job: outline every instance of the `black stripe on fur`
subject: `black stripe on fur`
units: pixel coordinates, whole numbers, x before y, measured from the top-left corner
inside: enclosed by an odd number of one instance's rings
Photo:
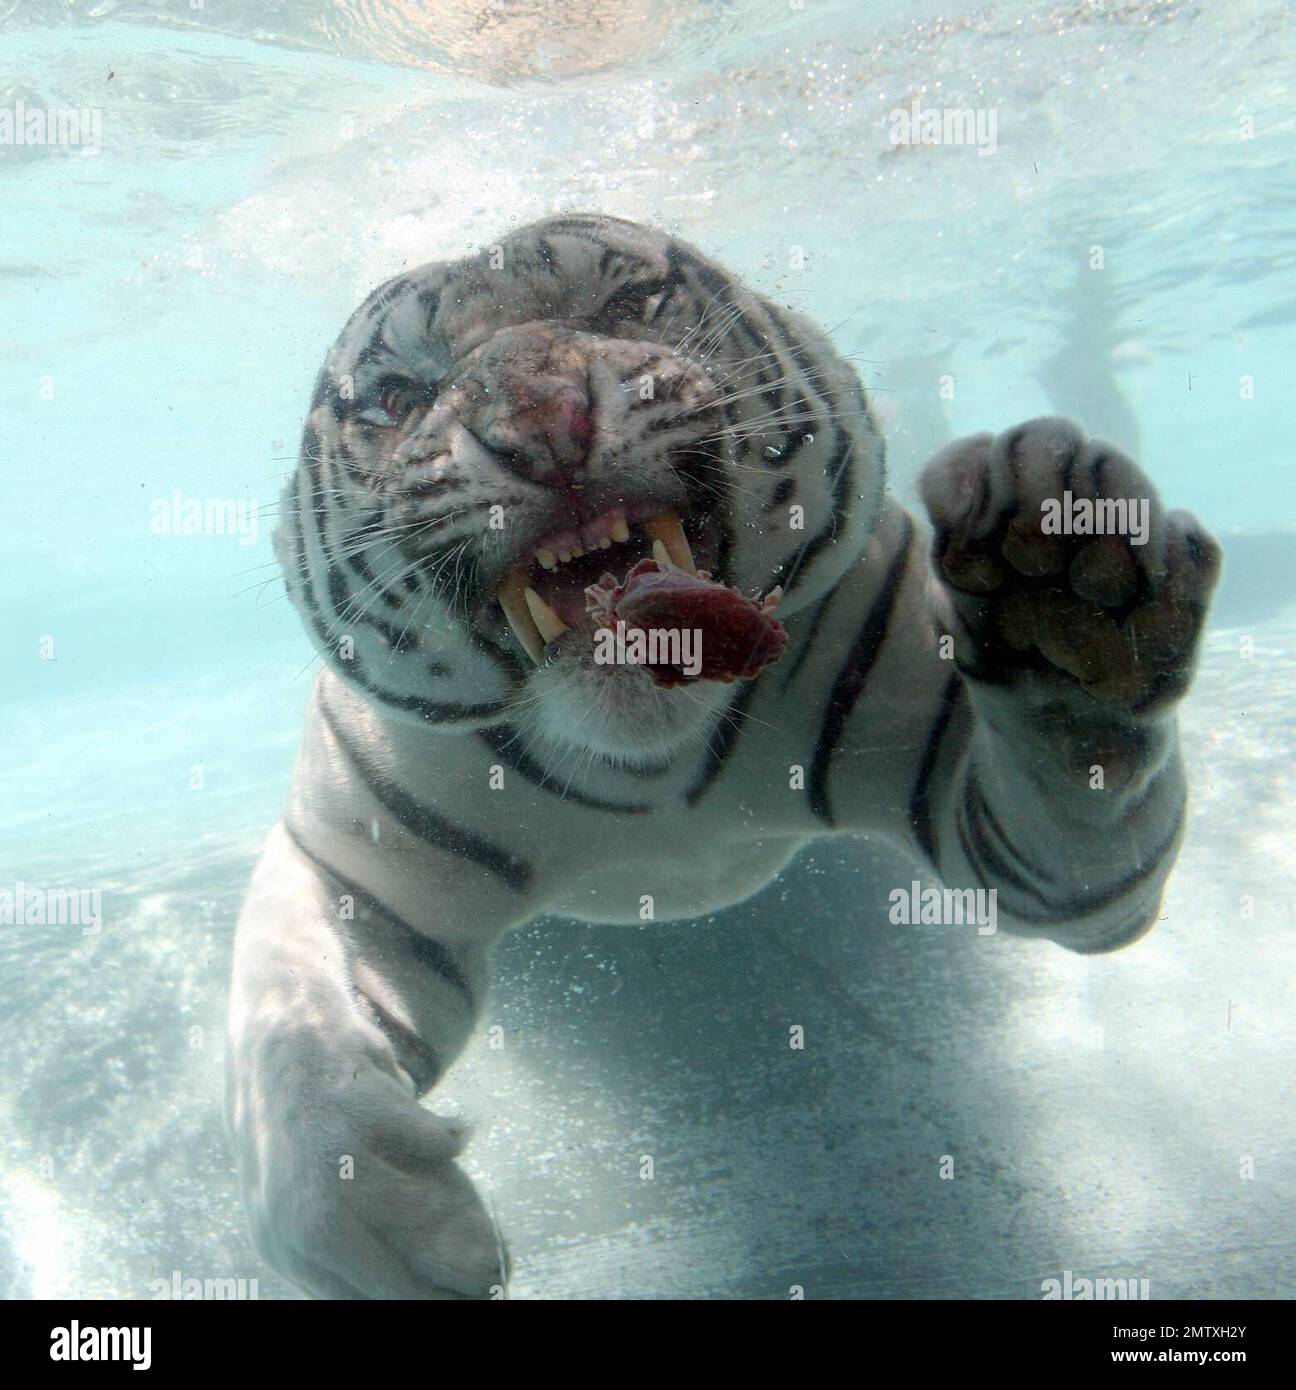
[[[535,871],[527,861],[481,835],[457,825],[412,796],[370,761],[364,752],[353,743],[330,711],[325,701],[321,700],[320,710],[326,726],[372,795],[402,827],[434,848],[476,864],[498,878],[514,891],[524,891],[530,884]]]
[[[846,659],[834,682],[822,720],[807,784],[807,796],[813,813],[831,827],[835,824],[827,792],[833,754],[887,635],[897,596],[908,569],[913,541],[913,524],[905,515],[902,538],[875,600],[849,651]]]

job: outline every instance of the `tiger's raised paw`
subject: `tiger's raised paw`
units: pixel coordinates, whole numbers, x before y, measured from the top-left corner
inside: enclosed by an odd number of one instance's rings
[[[947,446],[926,465],[919,486],[933,525],[934,608],[938,625],[953,638],[953,656],[964,676],[993,686],[1018,686],[1039,704],[1055,704],[1060,695],[1071,705],[1135,718],[1162,713],[1188,689],[1206,610],[1220,571],[1220,547],[1190,514],[1164,511],[1149,478],[1124,453],[1086,437],[1067,420],[1045,416],[998,435],[974,435]]]

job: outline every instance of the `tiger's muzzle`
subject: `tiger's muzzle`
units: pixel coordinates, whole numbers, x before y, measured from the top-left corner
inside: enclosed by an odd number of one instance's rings
[[[446,447],[459,429],[468,437],[463,447],[483,450],[490,462],[543,491],[512,521],[513,555],[501,568],[495,593],[517,641],[538,662],[547,643],[585,621],[585,591],[610,565],[627,567],[661,548],[670,562],[695,574],[697,567],[683,524],[685,488],[660,440],[687,446],[716,431],[722,420],[720,392],[703,367],[661,343],[605,336],[563,323],[539,321],[499,330],[467,355],[418,430],[406,440],[399,453],[412,465]],[[634,468],[636,450],[654,458],[654,467]],[[623,552],[615,557],[599,554],[614,547]]]

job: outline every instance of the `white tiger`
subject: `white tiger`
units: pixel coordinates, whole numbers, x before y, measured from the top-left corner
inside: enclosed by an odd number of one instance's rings
[[[1220,553],[1191,516],[1164,513],[1148,480],[1127,458],[1054,418],[956,442],[927,465],[921,491],[934,528],[930,546],[884,490],[883,446],[856,375],[810,323],[744,288],[698,250],[620,218],[573,214],[523,228],[480,256],[405,273],[378,288],[346,324],[320,375],[276,547],[291,594],[326,664],[317,679],[285,818],[271,833],[238,926],[230,1015],[227,1108],[255,1242],[268,1261],[313,1294],[340,1297],[488,1296],[508,1275],[495,1226],[457,1163],[466,1131],[418,1104],[460,1051],[484,1005],[492,944],[504,930],[546,911],[604,923],[692,917],[745,899],[815,836],[873,831],[906,846],[950,887],[997,890],[999,925],[1083,951],[1113,950],[1152,924],[1184,825],[1185,789],[1172,707],[1186,688]],[[781,585],[788,650],[756,679],[658,687],[641,666],[596,664],[581,592],[601,574],[653,553],[687,570],[698,564],[749,595]],[[1044,503],[1140,498],[1150,509],[1146,539],[1045,534]]]

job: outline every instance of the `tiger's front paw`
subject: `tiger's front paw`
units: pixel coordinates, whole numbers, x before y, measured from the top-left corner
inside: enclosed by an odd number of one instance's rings
[[[1067,420],[1041,417],[998,436],[976,435],[949,445],[927,464],[921,479],[922,496],[934,527],[935,608],[937,620],[954,641],[954,657],[964,674],[975,681],[1024,687],[1042,704],[1054,704],[1059,696],[1097,711],[1137,717],[1164,711],[1188,686],[1210,596],[1219,574],[1220,550],[1213,538],[1186,512],[1165,513],[1149,478],[1130,460],[1114,448],[1089,440]]]
[[[456,1160],[468,1136],[465,1127],[422,1108],[388,1065],[378,1065],[362,1043],[350,1052],[340,1040],[313,1038],[305,1030],[278,1033],[265,1056],[231,1066],[228,1078],[230,1121],[254,1244],[268,1263],[316,1297],[336,1299],[490,1299],[503,1296],[509,1272],[508,1256],[485,1204]]]

